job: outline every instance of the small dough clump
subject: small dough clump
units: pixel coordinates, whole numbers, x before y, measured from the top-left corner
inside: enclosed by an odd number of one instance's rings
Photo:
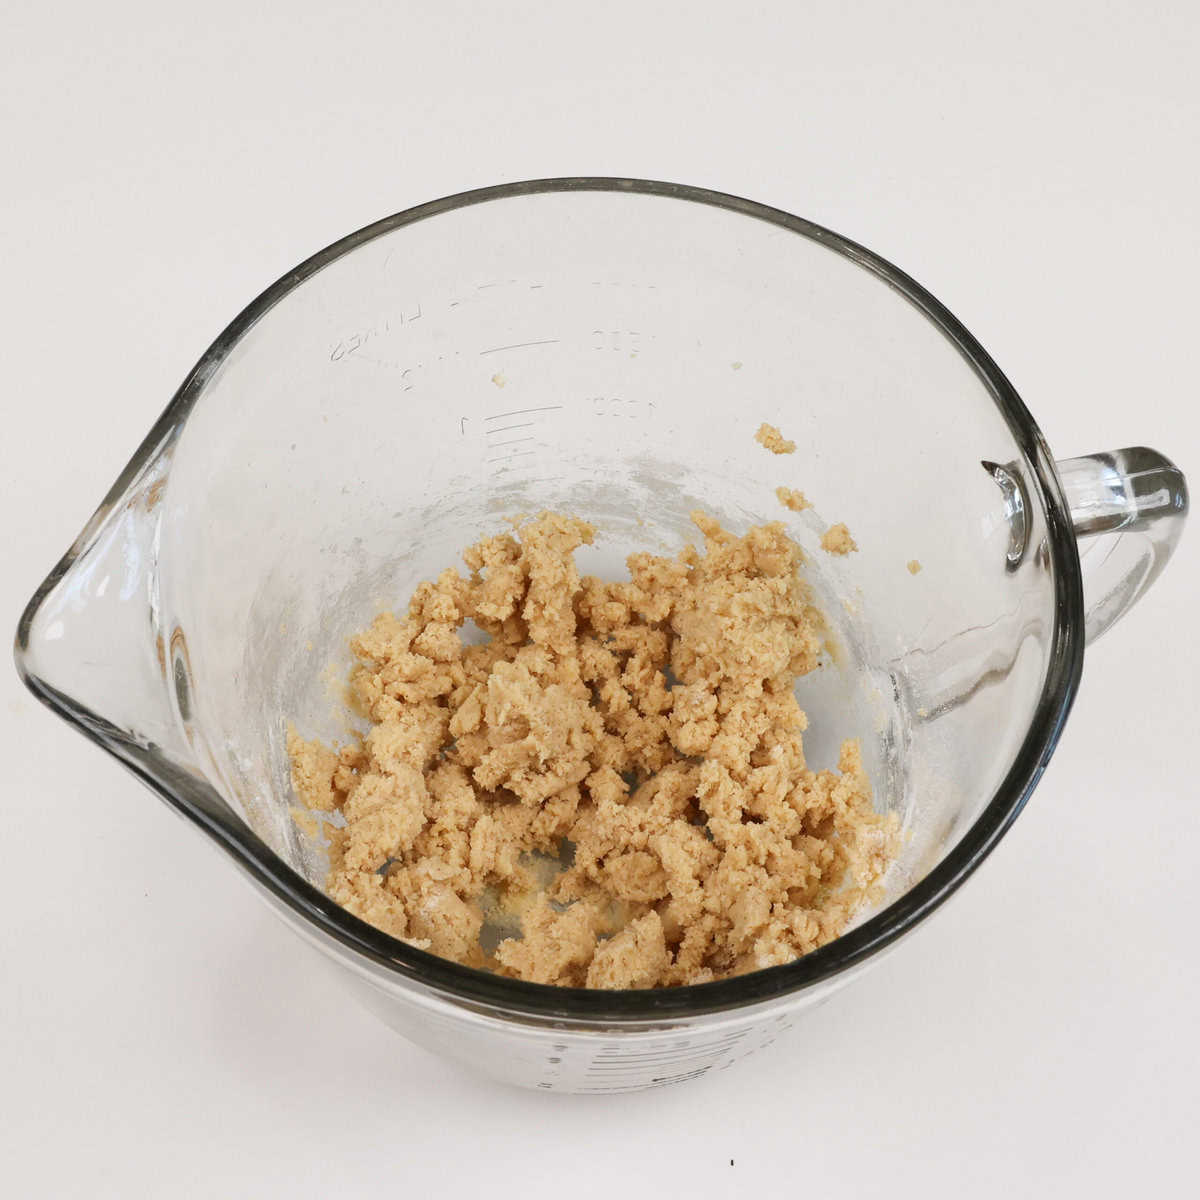
[[[907,570],[912,576],[917,574],[922,570],[922,565],[919,560],[914,559],[907,562]]]
[[[781,486],[775,489],[776,496],[781,505],[794,512],[800,512],[812,506],[802,491]]]
[[[820,542],[821,548],[830,553],[841,555],[846,555],[858,549],[857,545],[844,522],[829,527],[823,535]]]
[[[808,722],[793,693],[794,680],[819,666],[821,620],[798,573],[802,554],[778,522],[751,529],[739,539],[703,513],[692,514],[705,548],[686,547],[676,558],[631,554],[626,583],[579,576],[572,554],[595,535],[582,520],[545,512],[508,533],[486,538],[463,552],[468,575],[451,568],[417,587],[403,616],[384,613],[353,640],[352,694],[369,727],[359,739],[338,749],[288,733],[294,790],[329,838],[328,894],[349,911],[399,939],[455,961],[546,984],[616,989],[701,983],[790,961],[839,936],[859,907],[877,898],[897,846],[896,819],[875,813],[857,741],[844,742],[837,770],[809,768],[801,739]],[[487,639],[468,643],[459,635],[469,620]],[[489,921],[511,936],[486,936]]]
[[[777,427],[764,422],[760,426],[755,435],[755,439],[765,448],[777,455],[790,454],[796,450],[796,442],[785,438]]]

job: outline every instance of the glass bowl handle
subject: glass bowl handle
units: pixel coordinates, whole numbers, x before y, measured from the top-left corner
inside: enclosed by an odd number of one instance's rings
[[[1146,447],[1133,447],[1059,461],[1057,468],[1078,542],[1085,593],[1085,634],[1089,644],[1099,637],[1135,603],[1162,570],[1180,540],[1188,509],[1188,492],[1184,474],[1166,456]]]

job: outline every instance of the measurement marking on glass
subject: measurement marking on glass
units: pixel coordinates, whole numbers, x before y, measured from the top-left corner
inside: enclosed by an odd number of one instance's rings
[[[487,430],[486,432],[488,436],[504,432],[525,428],[533,427],[537,422],[527,422],[504,426]]]
[[[485,460],[486,464],[508,462],[517,458],[536,455],[537,451],[523,451]]]
[[[587,1065],[587,1073],[597,1075],[631,1069],[678,1066],[711,1060],[716,1061],[736,1052],[737,1046],[731,1045],[709,1048],[699,1051],[654,1057],[632,1057],[620,1059],[610,1058],[600,1061],[593,1061]]]
[[[619,1046],[604,1046],[598,1052],[597,1057],[602,1058],[618,1056],[623,1057],[634,1057],[644,1055],[656,1055],[673,1051],[687,1051],[697,1049],[703,1049],[736,1043],[744,1038],[750,1030],[736,1030],[702,1042],[680,1041],[648,1047],[642,1050],[634,1050]]]
[[[724,1045],[717,1047],[708,1047],[696,1051],[647,1056],[607,1057],[602,1060],[596,1060],[589,1064],[588,1070],[600,1070],[621,1069],[627,1066],[676,1063],[699,1058],[716,1057],[735,1048],[734,1045]]]
[[[706,1067],[682,1074],[653,1079],[648,1084],[640,1082],[631,1083],[627,1086],[596,1086],[581,1088],[581,1092],[591,1094],[614,1093],[627,1092],[666,1086],[672,1083],[681,1082],[698,1077],[707,1072],[710,1068]]]
[[[740,1031],[709,1040],[690,1042],[683,1044],[664,1044],[640,1049],[622,1048],[598,1051],[597,1060],[646,1056],[696,1051],[736,1044],[744,1038],[748,1031]]]
[[[512,410],[507,412],[496,414],[484,418],[485,423],[511,417],[536,413],[558,411],[565,407],[562,405],[536,407],[519,410]]]
[[[480,356],[484,356],[504,351],[558,343],[560,339],[555,338],[551,338],[520,343],[504,345],[483,350],[479,352]]]
[[[693,1052],[656,1056],[632,1056],[620,1059],[608,1058],[602,1061],[595,1061],[588,1065],[589,1072],[597,1071],[619,1070],[634,1066],[669,1065],[678,1064],[699,1059],[716,1058],[735,1048],[732,1044],[726,1046],[707,1048]]]
[[[528,435],[517,439],[513,439],[497,443],[489,443],[488,449],[520,444],[535,440],[534,435]]]
[[[707,1041],[686,1046],[665,1046],[657,1049],[635,1050],[631,1049],[618,1053],[601,1053],[595,1056],[592,1061],[603,1062],[626,1061],[639,1058],[650,1058],[717,1051],[737,1044],[742,1038],[729,1038],[716,1041]]]
[[[647,1073],[652,1078],[683,1074],[689,1072],[719,1069],[717,1062],[709,1060],[692,1060],[681,1064],[640,1064],[627,1070],[611,1072],[587,1072],[582,1079],[583,1083],[594,1086],[617,1085],[631,1079],[644,1078]]]

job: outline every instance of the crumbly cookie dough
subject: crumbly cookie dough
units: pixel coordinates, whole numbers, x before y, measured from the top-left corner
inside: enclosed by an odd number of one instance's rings
[[[643,988],[704,982],[790,961],[838,936],[860,905],[875,898],[897,846],[896,819],[875,814],[857,741],[843,743],[837,771],[808,768],[801,738],[808,721],[793,695],[794,681],[819,665],[821,621],[797,572],[802,554],[777,522],[736,537],[701,512],[691,518],[704,536],[704,552],[689,545],[675,560],[641,553],[629,557],[627,583],[580,577],[572,553],[594,538],[590,524],[545,512],[508,534],[483,539],[463,553],[469,575],[451,569],[418,586],[403,617],[385,613],[353,640],[352,694],[371,727],[359,740],[338,749],[288,733],[294,790],[309,812],[321,815],[329,843],[328,894],[356,915],[411,944],[457,961],[539,983],[604,988]],[[484,919],[520,930],[485,953]],[[465,644],[460,634],[468,619],[488,636],[482,644]]]
[[[832,554],[846,555],[858,549],[857,544],[844,523],[838,523],[830,526],[822,536],[820,542],[821,548]]]
[[[778,428],[764,421],[758,429],[755,435],[755,441],[774,454],[781,455],[794,453],[796,446],[795,442],[784,437]]]
[[[918,574],[922,570],[922,565],[918,559],[912,559],[906,564],[908,572],[912,575]]]
[[[794,512],[800,512],[812,506],[802,491],[782,486],[775,488],[776,496],[781,505]]]

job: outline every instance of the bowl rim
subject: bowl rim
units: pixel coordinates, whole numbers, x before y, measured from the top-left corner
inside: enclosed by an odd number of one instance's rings
[[[906,273],[863,246],[811,221],[739,196],[683,184],[624,177],[580,176],[518,181],[456,193],[390,215],[336,240],[273,282],[229,323],[196,363],[76,541],[35,592],[19,621],[16,639],[17,667],[30,690],[63,718],[120,760],[168,803],[215,840],[268,895],[336,944],[365,958],[397,980],[431,989],[450,1000],[525,1018],[624,1025],[692,1017],[766,1003],[812,987],[858,967],[906,934],[949,898],[986,858],[1026,804],[1059,740],[1080,681],[1084,648],[1083,592],[1076,541],[1052,457],[1041,432],[1017,392],[982,346],[944,305]],[[541,194],[578,192],[630,193],[708,205],[766,222],[821,244],[873,274],[922,312],[962,354],[990,393],[1018,445],[1046,519],[1046,540],[1055,587],[1055,613],[1047,672],[1026,736],[993,796],[950,853],[905,894],[842,936],[793,962],[710,983],[649,990],[597,990],[559,987],[499,977],[416,949],[353,916],[291,868],[251,831],[209,783],[182,769],[157,747],[133,742],[125,732],[30,672],[25,660],[32,623],[41,604],[97,535],[104,516],[116,507],[182,427],[210,377],[244,335],[278,302],[323,268],[377,238],[411,224],[476,204]]]

